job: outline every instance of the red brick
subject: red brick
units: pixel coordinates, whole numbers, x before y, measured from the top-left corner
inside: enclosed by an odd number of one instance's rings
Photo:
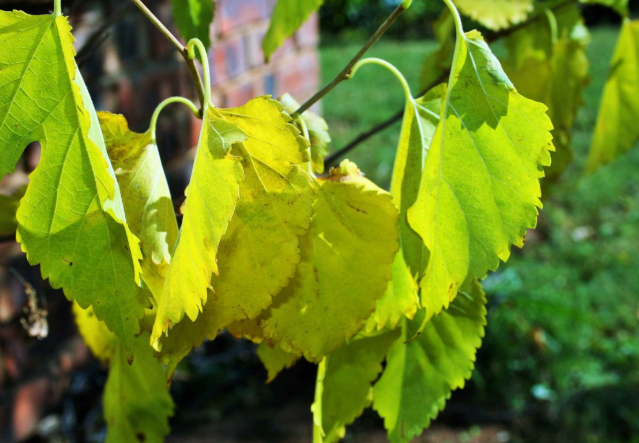
[[[319,42],[319,19],[317,14],[313,14],[309,20],[302,25],[295,35],[295,39],[297,46],[302,48],[307,47],[315,47]]]

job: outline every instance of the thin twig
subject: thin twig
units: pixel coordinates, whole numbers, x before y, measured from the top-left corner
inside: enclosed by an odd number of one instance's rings
[[[394,114],[386,120],[361,133],[345,146],[326,157],[325,162],[325,168],[328,169],[333,166],[345,155],[370,138],[392,126],[403,117],[404,111],[403,109]],[[521,29],[534,23],[542,17],[546,17],[543,12],[526,21],[510,28],[499,32],[487,33],[486,38],[487,42],[493,42],[506,37]],[[420,94],[420,96],[426,93],[427,91],[446,79],[450,71],[446,71],[441,76],[426,87]],[[569,5],[577,2],[577,0],[567,0],[548,9],[555,12]]]
[[[187,49],[150,10],[141,0],[131,0],[147,18],[169,41],[180,53],[184,59],[194,80],[201,106],[199,114],[202,116],[202,109],[205,105],[205,95],[201,77],[194,61],[189,57]]]
[[[363,56],[379,39],[385,32],[406,9],[403,1],[384,22],[360,50],[345,67],[334,79],[307,101],[299,107],[299,109],[292,114],[293,118],[307,110],[318,101],[343,81],[348,79],[352,68]]]
[[[88,39],[81,49],[77,52],[76,59],[78,65],[81,65],[88,56],[103,43],[108,35],[107,32],[111,27],[114,24],[122,18],[125,14],[133,5],[130,3],[124,3],[118,7],[118,9],[111,15],[108,18]]]

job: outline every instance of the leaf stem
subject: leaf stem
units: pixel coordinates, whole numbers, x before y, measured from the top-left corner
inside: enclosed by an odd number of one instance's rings
[[[353,67],[364,55],[379,39],[385,32],[410,5],[411,2],[403,1],[397,7],[365,44],[340,73],[336,77],[296,110],[292,116],[294,117],[302,113],[307,110],[333,89],[341,82],[348,79]]]
[[[313,443],[321,443],[324,441],[325,433],[322,424],[323,424],[322,411],[323,384],[325,376],[328,357],[324,357],[318,366],[315,391],[315,398],[311,410],[313,414]]]
[[[553,47],[553,51],[556,44],[557,44],[558,38],[558,25],[556,17],[552,10],[549,8],[545,8],[544,12],[547,18],[551,34],[551,40]]]
[[[204,95],[202,105],[203,114],[211,103],[211,81],[209,64],[207,51],[203,43],[197,38],[193,38],[188,42],[187,53],[190,60],[196,59],[195,48],[198,49],[203,70],[204,80]]]
[[[62,14],[61,0],[54,0],[54,16],[57,17],[61,16]]]
[[[158,119],[161,112],[165,107],[171,104],[176,103],[180,103],[185,105],[189,107],[196,117],[200,116],[199,115],[199,110],[195,104],[187,98],[177,96],[168,98],[161,102],[156,108],[152,116],[149,131],[151,134],[153,143],[156,143],[156,131]]]
[[[359,61],[354,65],[350,74],[348,78],[353,78],[360,67],[370,64],[375,64],[384,67],[392,73],[398,79],[401,84],[404,91],[407,102],[411,102],[413,98],[410,88],[404,76],[395,66],[388,62],[384,60],[379,58],[375,58],[371,57]]]
[[[297,115],[296,120],[301,128],[303,137],[309,142],[308,154],[309,152],[309,159],[312,157],[311,148],[310,135],[306,123],[302,115]],[[311,160],[305,164],[306,171],[311,177],[315,177],[312,169]]]
[[[201,77],[193,60],[189,57],[188,50],[166,27],[150,10],[141,0],[131,0],[145,16],[169,41],[180,53],[184,59],[195,84],[196,90],[201,104],[201,108],[197,116],[201,118],[203,115],[203,109],[205,106],[205,95]]]

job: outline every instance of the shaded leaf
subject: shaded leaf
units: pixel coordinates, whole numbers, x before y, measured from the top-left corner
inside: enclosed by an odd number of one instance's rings
[[[476,351],[481,345],[486,322],[485,295],[478,282],[471,282],[466,292],[461,292],[446,310],[431,319],[419,337],[406,343],[407,339],[413,336],[422,324],[424,311],[412,321],[407,321],[402,331],[402,335],[392,346],[388,353],[386,366],[380,380],[374,385],[373,400],[373,407],[382,417],[392,443],[408,443],[423,431],[443,408],[452,391],[463,387],[466,380],[470,378],[474,366]]]
[[[217,254],[220,241],[227,229],[235,208],[243,173],[239,159],[230,153],[232,144],[246,140],[246,135],[233,124],[220,118],[216,110],[210,107],[205,115],[190,183],[185,193],[186,199],[182,207],[183,219],[178,241],[168,272],[151,337],[153,347],[159,352],[162,348],[160,337],[181,321],[185,314],[194,322],[207,299],[207,292],[213,273],[218,274]]]
[[[310,225],[313,194],[310,176],[300,167],[308,162],[308,144],[300,135],[279,103],[266,97],[258,97],[238,109],[218,110],[225,120],[243,130],[248,140],[234,145],[232,153],[239,158],[245,173],[245,180],[240,184],[237,208],[218,252],[220,272],[210,280],[215,292],[209,293],[209,300],[201,316],[195,323],[187,320],[178,325],[173,337],[169,337],[163,350],[163,360],[171,369],[195,346],[199,345],[207,337],[213,339],[219,331],[232,322],[254,318],[271,305],[272,300],[291,279],[300,260],[298,236],[304,235]]]
[[[594,4],[599,4],[605,6],[615,10],[619,14],[623,17],[629,17],[629,11],[628,6],[629,0],[579,0],[583,3]]]
[[[272,382],[280,372],[293,366],[299,358],[298,356],[283,351],[279,345],[270,346],[265,343],[261,343],[258,347],[257,354],[267,371],[268,375],[267,383]]]
[[[95,110],[74,60],[73,38],[66,17],[32,16],[19,12],[0,12],[0,112],[0,176],[12,171],[25,146],[34,140],[42,143],[42,155],[38,166],[30,177],[30,183],[17,213],[18,225],[17,236],[31,264],[40,264],[43,277],[48,278],[53,288],[63,288],[66,296],[85,308],[92,306],[96,315],[124,342],[130,356],[133,338],[139,331],[139,320],[150,303],[138,289],[141,254],[137,239],[130,231],[126,223],[119,187],[107,155]]]
[[[618,157],[634,147],[639,139],[639,126],[636,119],[639,114],[639,21],[625,21],[622,26],[600,105],[599,112],[590,150],[586,163],[586,171],[593,172],[600,167],[613,161]]]
[[[430,253],[426,274],[420,283],[422,303],[430,316],[435,315],[453,299],[468,276],[484,278],[489,270],[496,270],[500,260],[508,260],[511,243],[522,247],[526,229],[535,227],[540,199],[540,178],[544,175],[542,167],[550,164],[549,151],[554,150],[550,132],[552,125],[545,113],[546,107],[519,95],[478,32],[474,31],[458,37],[457,65],[453,67],[453,84],[449,86],[440,122],[430,147],[417,201],[408,211],[409,224],[419,233]]]
[[[324,159],[329,153],[329,145],[331,138],[328,129],[328,125],[325,119],[311,111],[306,110],[302,115],[308,132],[311,151],[311,162],[313,171],[318,174],[324,173]],[[301,106],[293,97],[288,94],[284,94],[280,100],[285,108],[286,112],[292,115]],[[300,131],[304,130],[296,119],[293,123],[297,126]]]
[[[273,306],[259,318],[257,325],[269,343],[278,342],[283,350],[316,362],[343,344],[346,339],[356,335],[375,308],[375,303],[383,294],[391,277],[391,265],[398,249],[397,234],[397,212],[388,194],[364,178],[353,163],[345,161],[337,168],[333,168],[328,178],[319,180],[317,194],[313,209],[311,231],[300,239],[302,260],[293,279],[275,300]],[[233,328],[234,333],[253,334],[241,327]]]
[[[344,437],[346,427],[354,422],[372,402],[372,385],[382,371],[382,363],[389,348],[401,333],[398,329],[372,337],[359,338],[339,348],[327,357],[321,368],[322,373],[318,380],[321,385],[312,408],[316,417],[315,423],[320,422],[325,436],[322,441],[326,443],[332,443],[340,440]]]
[[[178,227],[172,200],[159,153],[150,133],[141,134],[130,131],[125,117],[99,111],[98,116],[109,156],[113,165],[121,190],[124,205],[131,231],[141,240],[143,256],[142,266],[143,270],[142,278],[151,291],[156,302],[160,299],[173,249],[177,240]]]
[[[455,6],[464,14],[470,17],[490,29],[495,30],[503,29],[519,23],[525,20],[530,12],[534,9],[534,0],[455,0]]]
[[[428,55],[424,62],[420,78],[421,89],[424,90],[431,87],[449,71],[452,61],[455,48],[455,42],[454,38],[455,32],[455,24],[453,16],[446,7],[433,25],[433,30],[438,46],[433,52]]]
[[[312,14],[320,8],[325,0],[277,0],[273,12],[270,25],[262,42],[262,48],[267,62],[269,61],[273,53],[282,45],[285,40],[293,35],[297,29],[301,27],[304,22],[309,19]]]
[[[140,442],[151,443],[161,443],[170,431],[168,420],[174,411],[174,404],[168,390],[162,365],[154,358],[152,349],[148,346],[149,340],[149,333],[142,333],[134,342],[136,359],[132,364],[128,364],[121,346],[118,346],[111,362],[103,397],[104,417],[108,427],[106,439],[106,443]]]
[[[214,0],[171,0],[172,9],[172,13],[175,24],[184,40],[189,41],[194,38],[201,40],[205,47],[209,48],[211,43],[210,34],[210,28],[213,21],[216,4]]]
[[[0,236],[6,236],[14,234],[16,231],[18,223],[16,215],[20,202],[26,191],[26,186],[22,186],[9,193],[0,193]]]

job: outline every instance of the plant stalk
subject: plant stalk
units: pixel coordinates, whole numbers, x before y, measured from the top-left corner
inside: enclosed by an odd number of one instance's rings
[[[329,83],[303,104],[292,115],[293,118],[307,110],[333,89],[341,82],[349,78],[352,69],[355,65],[364,55],[379,39],[385,32],[410,5],[410,2],[401,2],[389,17],[384,22],[360,50],[351,60],[341,72]]]
[[[161,102],[156,108],[152,116],[149,131],[151,135],[153,143],[156,143],[156,131],[158,119],[160,114],[165,107],[171,104],[176,103],[180,103],[185,105],[189,107],[197,118],[199,114],[199,110],[193,102],[186,98],[177,96],[168,98]]]
[[[194,80],[201,107],[198,113],[198,117],[202,118],[203,113],[203,109],[206,105],[204,88],[201,77],[194,62],[194,60],[189,57],[188,50],[166,27],[152,12],[141,0],[131,0],[145,16],[169,41],[180,53],[184,59],[191,75]]]

